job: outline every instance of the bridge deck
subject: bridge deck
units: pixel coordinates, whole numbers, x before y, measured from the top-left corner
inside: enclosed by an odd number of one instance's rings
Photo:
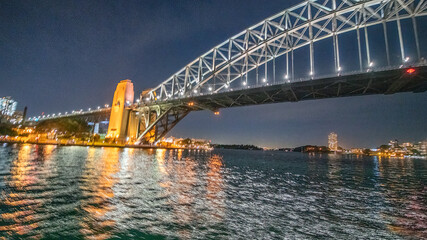
[[[248,88],[208,95],[204,95],[174,100],[159,102],[154,102],[146,106],[160,105],[161,106],[189,107],[193,110],[201,110],[206,109],[215,110],[221,108],[252,105],[285,102],[290,102],[337,97],[343,97],[367,95],[378,94],[391,94],[401,92],[423,92],[427,90],[427,66],[414,67],[415,72],[411,74],[407,73],[407,68],[398,69],[376,72],[369,72],[360,74],[345,76],[339,76],[306,81],[263,86],[254,88]],[[188,106],[190,102],[193,102],[192,106]]]

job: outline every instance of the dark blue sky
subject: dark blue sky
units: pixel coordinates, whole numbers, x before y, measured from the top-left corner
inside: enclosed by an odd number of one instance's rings
[[[134,82],[136,97],[142,89],[155,86],[200,55],[229,37],[258,22],[300,1],[247,1],[167,1],[0,1],[0,96],[11,96],[19,102],[19,107],[28,106],[29,116],[38,115],[42,112],[51,113],[98,106],[111,102],[116,84],[123,79],[130,79]],[[404,141],[418,141],[427,138],[427,123],[426,93],[383,95],[276,104],[237,108],[223,109],[218,117],[209,112],[193,112],[176,126],[170,135],[186,137],[207,138],[219,143],[246,143],[273,147],[296,146],[304,144],[327,144],[327,134],[332,131],[338,132],[340,145],[347,147],[374,147],[395,138]],[[343,55],[348,54],[347,59],[354,60],[354,45],[344,43],[355,38],[342,36]],[[330,58],[333,52],[323,53],[319,51],[321,55],[316,55],[316,63],[324,64],[323,58]],[[383,44],[383,39],[370,39],[374,53]],[[397,42],[391,42],[392,58],[400,58],[393,50],[397,49]],[[427,39],[426,31],[420,31],[420,39]],[[411,41],[410,34],[405,34],[406,41]],[[425,30],[426,26],[420,23],[420,28]],[[423,56],[427,50],[423,44]],[[414,53],[408,50],[409,55]]]

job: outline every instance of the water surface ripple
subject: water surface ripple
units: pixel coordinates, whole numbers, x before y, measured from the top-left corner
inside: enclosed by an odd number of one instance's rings
[[[427,239],[427,161],[419,159],[394,159],[371,157],[344,156],[331,154],[315,155],[265,151],[215,150],[211,152],[182,150],[69,147],[5,144],[0,149],[0,239],[41,238],[116,239],[124,238],[157,239],[309,239],[313,238],[340,239]]]

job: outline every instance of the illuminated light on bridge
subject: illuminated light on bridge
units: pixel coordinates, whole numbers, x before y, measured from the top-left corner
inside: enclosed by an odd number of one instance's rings
[[[409,74],[413,74],[416,70],[414,68],[410,68],[405,71]]]

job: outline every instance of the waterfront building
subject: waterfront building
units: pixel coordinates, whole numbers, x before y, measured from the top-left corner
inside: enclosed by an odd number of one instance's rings
[[[418,152],[419,152],[420,155],[422,155],[426,156],[427,154],[427,140],[426,140],[413,144],[413,145],[412,149]]]
[[[360,155],[364,153],[364,149],[362,148],[351,148],[349,152],[353,154],[360,154]]]
[[[337,134],[333,132],[328,135],[328,144],[330,151],[337,151],[338,149],[338,145]]]
[[[388,145],[393,149],[394,148],[398,148],[399,147],[398,140],[396,139],[394,140],[390,140]]]
[[[211,140],[199,139],[195,139],[185,138],[187,139],[179,138],[172,137],[164,138],[154,144],[157,146],[166,147],[188,148],[193,149],[211,149]]]

